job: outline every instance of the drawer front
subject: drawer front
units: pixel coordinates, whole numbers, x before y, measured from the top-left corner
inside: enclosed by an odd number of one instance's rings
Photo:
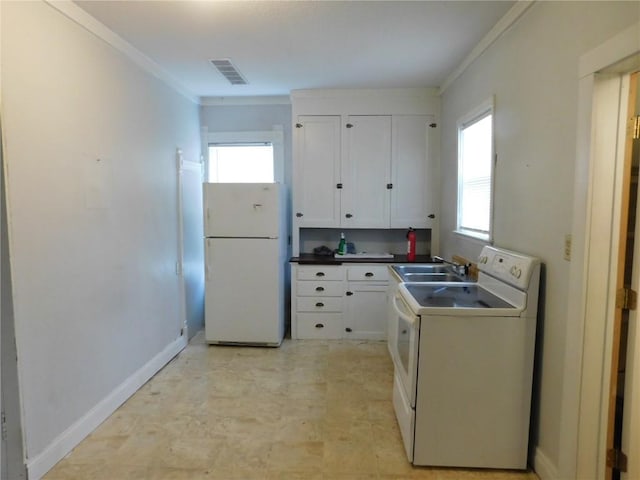
[[[338,313],[321,314],[311,313],[301,313],[296,315],[297,327],[297,338],[302,339],[338,339],[342,338],[342,314]]]
[[[327,296],[340,297],[344,295],[345,289],[343,282],[331,281],[300,281],[296,283],[296,294],[299,296]]]
[[[344,269],[340,266],[327,266],[323,265],[317,266],[312,266],[298,266],[297,271],[297,279],[300,280],[344,280]]]
[[[380,281],[387,282],[389,275],[387,265],[375,265],[371,266],[360,265],[356,266],[347,266],[347,279],[350,281]]]
[[[296,307],[298,312],[343,312],[342,297],[300,297],[296,299]]]

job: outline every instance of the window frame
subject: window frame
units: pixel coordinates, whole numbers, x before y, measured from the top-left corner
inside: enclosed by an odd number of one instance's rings
[[[456,138],[457,158],[457,195],[456,226],[455,233],[485,243],[491,244],[493,240],[495,173],[496,162],[495,141],[495,104],[493,96],[484,101],[471,111],[459,118],[456,124],[457,134]],[[488,231],[480,231],[473,229],[466,228],[461,225],[462,211],[462,206],[461,197],[463,188],[461,175],[463,162],[461,143],[463,131],[467,128],[486,118],[487,116],[491,116],[491,138],[489,194],[489,222]]]
[[[268,131],[223,132],[209,132],[206,136],[206,145],[203,146],[205,161],[205,169],[204,176],[205,182],[209,177],[209,145],[214,144],[271,144],[273,147],[273,153],[274,183],[285,183],[284,170],[284,133],[281,128]]]

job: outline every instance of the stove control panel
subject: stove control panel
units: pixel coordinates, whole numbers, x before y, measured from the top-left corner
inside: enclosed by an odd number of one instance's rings
[[[539,259],[515,252],[494,247],[486,246],[483,249],[478,259],[478,269],[481,271],[501,280],[522,290],[527,290],[532,272],[536,266],[540,263]]]

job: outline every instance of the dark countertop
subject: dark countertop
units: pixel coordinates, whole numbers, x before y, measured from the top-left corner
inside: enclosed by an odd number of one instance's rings
[[[407,262],[407,255],[396,255],[392,258],[369,258],[365,259],[351,258],[335,258],[332,256],[320,256],[304,253],[297,257],[292,257],[290,260],[291,263],[306,264],[333,265],[340,265],[344,263],[370,263],[391,264],[402,263],[400,264],[411,263],[442,263],[440,262],[435,262],[431,256],[427,255],[416,255],[416,260],[413,262]]]

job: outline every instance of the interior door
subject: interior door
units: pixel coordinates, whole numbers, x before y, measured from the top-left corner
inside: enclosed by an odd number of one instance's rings
[[[637,407],[626,394],[633,394],[638,385],[633,385],[635,379],[630,374],[629,368],[637,374],[635,355],[635,339],[629,336],[630,330],[636,335],[637,314],[635,297],[639,287],[640,269],[638,265],[640,261],[639,242],[636,237],[640,227],[637,222],[639,149],[637,135],[637,117],[639,113],[637,97],[639,74],[631,75],[627,113],[628,124],[624,139],[624,156],[621,191],[621,207],[616,276],[616,301],[612,332],[612,348],[608,398],[608,415],[606,445],[606,462],[605,479],[610,480],[635,480],[640,475],[640,471],[633,472],[629,470],[629,457],[637,456],[640,446],[631,444],[636,441],[631,419],[638,415]]]
[[[632,480],[640,478],[640,328],[638,328],[638,310],[630,310],[626,324],[622,325],[620,342],[621,352],[620,359],[623,364],[618,368],[624,379],[620,389],[623,395],[623,403],[621,415],[620,440],[621,451],[627,453],[627,466],[621,473],[621,480]],[[633,128],[631,133],[630,144],[626,146],[630,151],[631,157],[632,177],[635,177],[636,199],[636,205],[640,204],[640,190],[638,186],[638,172],[640,164],[640,94],[640,73],[636,73],[631,77],[630,100],[630,106],[635,105]],[[632,268],[632,278],[631,289],[636,292],[640,291],[640,226],[636,216]]]

